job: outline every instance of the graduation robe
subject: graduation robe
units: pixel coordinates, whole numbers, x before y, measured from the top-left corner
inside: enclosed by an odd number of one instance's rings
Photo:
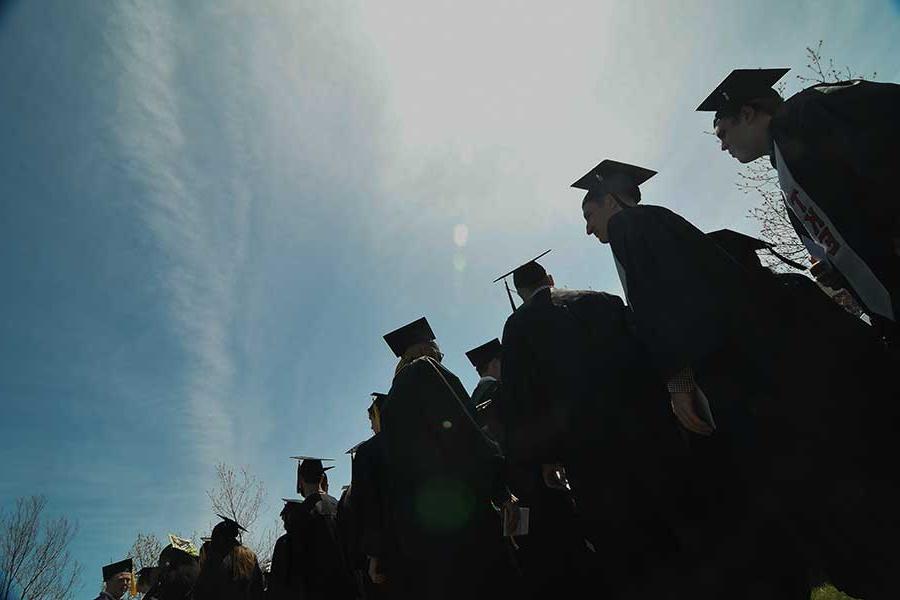
[[[386,487],[383,499],[396,546],[392,553],[390,577],[392,592],[402,597],[455,598],[462,594],[472,597],[491,597],[503,583],[504,566],[508,567],[506,550],[501,537],[499,515],[490,503],[502,503],[509,495],[503,481],[503,457],[498,446],[484,434],[472,418],[466,406],[469,397],[458,378],[439,363],[427,356],[412,362],[396,374],[382,412],[382,432]]]
[[[770,157],[778,175],[793,228],[814,257],[827,261],[845,277],[854,295],[870,315],[896,333],[896,322],[900,313],[900,257],[897,252],[900,239],[900,196],[896,179],[900,156],[900,84],[850,81],[815,85],[786,100],[773,117],[770,127],[772,146]]]
[[[472,403],[475,407],[475,418],[477,423],[489,437],[503,447],[503,434],[499,413],[502,394],[502,383],[490,376],[481,377],[472,394]]]
[[[629,330],[627,312],[620,298],[599,292],[544,289],[540,291],[508,318],[503,335],[504,359],[504,424],[509,442],[510,461],[515,465],[539,467],[541,463],[561,462],[565,465],[585,530],[597,552],[608,594],[622,593],[639,580],[646,584],[649,574],[667,568],[678,548],[674,527],[683,519],[686,500],[685,478],[679,476],[686,462],[678,459],[686,452],[668,410],[665,386],[649,367],[642,350]],[[655,578],[661,588],[672,588],[668,575]]]
[[[873,389],[864,378],[846,368],[852,361],[827,326],[814,326],[800,305],[785,302],[786,289],[761,284],[705,235],[675,213],[661,207],[642,205],[625,209],[609,221],[610,242],[635,319],[636,330],[661,373],[673,374],[688,366],[736,386],[739,397],[752,399],[751,410],[765,478],[757,481],[778,497],[799,533],[818,554],[816,558],[838,586],[855,596],[881,597],[890,586],[886,574],[897,570],[891,547],[898,532],[897,513],[889,506],[897,500],[897,486],[890,475],[872,468],[880,464],[869,442],[866,413],[876,408],[886,392]],[[729,402],[727,393],[717,397],[718,402]]]
[[[316,493],[306,497],[297,511],[296,520],[291,527],[295,531],[293,552],[298,552],[301,570],[297,574],[302,578],[308,599],[315,600],[327,598],[336,598],[340,600],[349,600],[355,596],[355,587],[338,537],[336,517],[337,500],[329,495]]]

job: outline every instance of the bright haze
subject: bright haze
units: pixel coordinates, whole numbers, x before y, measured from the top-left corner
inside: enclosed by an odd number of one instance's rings
[[[46,494],[51,512],[76,518],[82,527],[73,551],[85,566],[83,594],[96,591],[100,565],[124,555],[138,531],[203,535],[212,518],[207,497],[217,461],[246,466],[267,485],[266,525],[278,514],[278,498],[294,493],[294,453],[338,457],[331,492],[350,480],[346,449],[368,436],[368,392],[388,390],[395,361],[380,335],[427,314],[451,368],[471,389],[477,378],[462,352],[500,334],[510,306],[493,278],[551,247],[544,263],[560,286],[621,291],[608,250],[585,236],[578,191],[567,186],[605,157],[638,164],[660,171],[644,188],[644,202],[672,207],[704,229],[733,227],[753,234],[757,225],[745,216],[756,200],[735,188],[739,165],[718,150],[708,115],[694,108],[733,67],[789,67],[803,71],[806,46],[825,40],[824,52],[857,71],[900,81],[897,1],[873,1],[478,2],[122,1],[7,2],[0,11],[2,174],[0,178],[0,398],[2,402],[0,502],[7,508],[18,495]],[[789,75],[789,92],[801,86]]]

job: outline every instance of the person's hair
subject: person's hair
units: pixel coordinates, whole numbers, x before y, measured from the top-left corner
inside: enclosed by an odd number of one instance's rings
[[[537,289],[550,284],[550,274],[546,274],[538,281],[529,285],[517,286],[516,290],[523,299],[523,301],[526,301],[532,297]],[[489,361],[483,365],[486,367],[491,362]]]
[[[739,116],[744,106],[749,106],[755,110],[773,116],[784,101],[782,97],[772,89],[772,95],[727,105],[716,112],[713,119],[713,126],[715,127],[721,119],[725,118],[729,119],[733,119]]]
[[[425,356],[429,357],[439,362],[442,360],[442,355],[436,342],[433,340],[427,342],[423,342],[412,346],[406,350],[400,359],[395,369],[395,375],[412,362],[418,358]]]
[[[247,580],[251,578],[254,568],[257,563],[256,555],[248,548],[242,545],[237,545],[232,549],[230,554],[231,562],[231,571],[232,577],[236,580]]]
[[[623,201],[622,197],[629,197],[635,205],[640,202],[641,198],[640,188],[634,185],[633,189],[628,192],[603,191],[602,193],[598,193],[590,191],[587,192],[582,202],[582,207],[589,202],[593,202],[598,205],[602,206],[603,202],[608,194],[619,207],[626,207],[630,205]]]

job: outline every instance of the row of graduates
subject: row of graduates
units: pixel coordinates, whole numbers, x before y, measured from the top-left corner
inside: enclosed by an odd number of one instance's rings
[[[133,559],[129,558],[102,567],[104,587],[96,600],[119,600],[127,594],[134,596],[140,593],[146,600],[205,600],[222,599],[227,600],[262,599],[264,587],[264,575],[254,552],[242,544],[240,538],[245,529],[233,519],[220,515],[221,520],[212,530],[210,537],[205,537],[199,550],[188,540],[169,534],[170,543],[161,551],[156,565],[141,568],[137,573],[133,572]]]
[[[849,291],[870,317],[873,327],[842,309],[811,279],[798,273],[778,274],[763,267],[756,252],[772,245],[729,230],[706,234],[669,209],[643,203],[640,188],[655,172],[607,159],[573,184],[586,192],[581,205],[587,233],[610,247],[627,301],[603,292],[560,290],[536,258],[508,273],[524,303],[506,321],[502,337],[469,353],[482,378],[471,397],[447,368],[428,321],[420,319],[384,336],[399,360],[389,393],[372,403],[378,432],[356,449],[351,488],[345,502],[350,561],[375,597],[428,598],[562,595],[592,589],[610,598],[809,598],[811,586],[826,580],[852,596],[873,600],[897,596],[893,577],[900,567],[896,428],[900,411],[892,370],[896,362],[895,302],[900,296],[898,193],[888,178],[900,164],[900,86],[860,81],[815,86],[785,101],[771,87],[787,70],[736,70],[699,107],[715,112],[714,125],[723,148],[744,163],[768,154],[777,170],[792,224],[814,258],[820,283]],[[528,507],[528,535],[504,539],[499,530],[515,530]]]
[[[892,176],[900,162],[900,85],[856,81],[814,86],[785,101],[771,87],[787,70],[734,70],[697,109],[710,110],[721,146],[742,163],[768,155],[777,171],[792,225],[814,259],[820,284],[847,290],[870,316],[873,328],[841,309],[811,279],[799,274],[776,274],[762,267],[756,252],[771,245],[727,230],[705,234],[670,210],[642,202],[640,186],[655,172],[607,159],[573,185],[586,191],[581,207],[588,233],[609,246],[628,302],[606,293],[559,289],[536,258],[509,273],[523,303],[506,322],[502,337],[468,353],[482,379],[471,395],[445,366],[431,326],[422,318],[384,336],[399,361],[388,394],[375,394],[370,410],[374,435],[354,449],[352,484],[338,501],[328,495],[322,460],[302,456],[297,485],[305,500],[285,502],[285,536],[277,543],[266,593],[278,598],[428,598],[562,595],[591,590],[611,598],[808,598],[811,584],[827,580],[856,598],[894,598],[892,575],[897,572],[900,488],[893,462],[899,408],[890,370],[896,363],[895,305],[900,297],[900,222]],[[221,566],[240,544],[233,525],[234,537],[223,538],[215,561]],[[234,562],[219,574],[234,583]]]
[[[299,459],[297,488],[300,498],[286,498],[280,515],[286,533],[276,541],[271,561],[262,568],[254,552],[242,543],[241,537],[247,530],[232,518],[218,515],[221,519],[197,551],[191,541],[169,534],[170,543],[161,551],[156,566],[142,568],[133,574],[133,560],[129,558],[103,567],[104,588],[98,600],[120,600],[128,591],[133,596],[140,593],[147,600],[262,600],[266,598],[322,598],[333,595],[339,598],[355,597],[351,575],[337,529],[338,500],[328,494],[327,468],[319,458],[293,457]]]

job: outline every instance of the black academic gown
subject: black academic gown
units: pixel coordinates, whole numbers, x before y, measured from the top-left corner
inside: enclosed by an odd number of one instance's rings
[[[177,563],[173,562],[163,569],[156,584],[145,597],[161,600],[185,600],[189,598],[199,575],[200,568],[198,562],[193,558],[185,556],[183,561]]]
[[[475,418],[477,423],[488,436],[499,444],[502,449],[503,441],[502,426],[499,419],[502,383],[489,375],[481,378],[472,393],[472,404],[475,408]]]
[[[678,531],[685,517],[685,479],[677,477],[684,463],[677,458],[686,451],[667,412],[665,387],[647,366],[628,327],[625,306],[616,296],[584,291],[545,290],[539,292],[509,318],[504,329],[504,418],[511,460],[516,464],[564,463],[583,523],[596,551],[607,595],[627,595],[634,584],[641,582],[647,594],[652,586],[671,589],[671,568],[680,549]]]
[[[345,561],[337,531],[336,514],[337,500],[326,494],[310,494],[297,510],[296,522],[292,524],[292,529],[296,528],[296,534],[293,538],[292,550],[298,554],[301,569],[297,574],[301,577],[309,599],[314,600],[333,598],[340,600],[349,600],[355,596],[355,587],[348,567]]]
[[[367,598],[389,597],[391,585],[391,565],[395,558],[397,545],[386,502],[387,480],[383,443],[384,437],[379,433],[372,436],[357,448],[352,465],[351,494],[349,499],[352,515],[348,543],[351,567],[356,570]],[[381,573],[388,578],[388,582],[379,584],[372,582],[368,574],[369,557],[378,558]]]
[[[466,406],[468,395],[458,378],[436,361],[424,356],[414,361],[397,373],[382,412],[382,432],[385,473],[383,501],[393,535],[389,576],[393,595],[405,598],[493,598],[503,593],[509,566],[505,547],[501,538],[499,516],[491,503],[504,501],[509,495],[502,481],[503,459],[498,446],[484,434],[472,418]]]
[[[576,513],[573,498],[568,490],[551,489],[544,484],[540,465],[507,464],[506,476],[509,486],[521,505],[529,508],[529,533],[516,538],[516,562],[523,577],[521,597],[544,598],[550,595],[572,593],[588,579],[590,557],[583,530]],[[502,383],[490,376],[481,378],[471,396],[477,408],[477,418],[484,431],[503,448],[505,438],[501,412],[504,395]]]
[[[887,334],[896,337],[900,308],[900,262],[896,243],[900,236],[900,197],[896,179],[900,156],[900,84],[851,81],[813,86],[789,98],[778,110],[771,123],[772,163],[778,171],[791,221],[797,233],[813,254],[825,256],[847,278],[852,293],[877,323],[883,324]],[[850,250],[860,258],[859,265],[849,256]],[[894,316],[884,316],[884,305],[890,308]]]
[[[873,474],[872,451],[864,413],[879,404],[879,393],[847,365],[853,362],[833,338],[830,327],[810,327],[809,316],[785,300],[786,290],[761,284],[700,231],[667,209],[645,205],[626,209],[609,222],[610,243],[633,311],[636,330],[658,370],[668,376],[690,366],[698,375],[698,384],[712,391],[717,381],[735,393],[706,393],[722,415],[740,413],[728,403],[747,400],[756,455],[754,481],[763,497],[771,496],[788,515],[791,528],[807,546],[806,551],[845,591],[879,597],[895,559],[891,546],[897,534],[897,514],[884,503],[898,498],[896,487],[885,473]]]
[[[267,579],[266,600],[303,600],[309,597],[301,575],[303,567],[301,560],[302,556],[299,548],[300,544],[296,534],[286,533],[278,538],[274,547],[270,571]]]

